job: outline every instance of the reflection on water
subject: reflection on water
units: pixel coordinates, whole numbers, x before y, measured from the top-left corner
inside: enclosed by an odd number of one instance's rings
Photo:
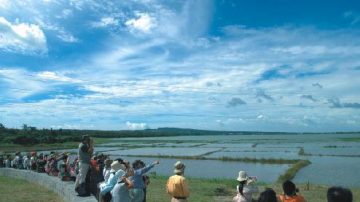
[[[276,181],[279,175],[286,171],[289,167],[289,165],[269,165],[249,163],[237,162],[225,162],[214,160],[180,160],[186,164],[186,168],[185,173],[186,176],[206,178],[222,178],[233,179],[235,180],[238,174],[239,170],[247,170],[249,175],[258,177],[259,181],[268,182],[272,182]],[[156,172],[156,174],[168,176],[172,175],[174,167],[173,166],[177,159],[160,159],[160,164],[155,166],[150,172]],[[121,157],[126,159],[132,162],[137,159],[141,159],[147,164],[157,160],[156,158],[142,158],[117,156],[113,156],[112,158]],[[266,172],[263,171],[266,170]]]
[[[359,138],[360,136],[356,134],[324,134],[290,135],[283,134],[279,135],[236,135],[214,136],[188,136],[166,137],[134,138],[129,138],[113,139],[113,142],[101,147],[96,147],[96,151],[115,156],[119,156],[133,161],[137,157],[127,157],[127,155],[157,155],[180,156],[196,156],[203,155],[206,157],[237,157],[286,159],[308,159],[313,163],[299,171],[294,180],[297,182],[308,182],[319,184],[354,186],[360,186],[360,178],[355,177],[360,169],[360,142],[345,142],[340,138]],[[187,165],[187,175],[195,177],[216,178],[235,178],[239,170],[245,170],[249,171],[251,175],[255,175],[259,177],[261,181],[270,182],[274,182],[279,176],[285,172],[289,165],[275,165],[237,162],[227,162],[215,160],[183,160]],[[161,159],[161,164],[154,170],[161,175],[171,175],[174,163],[176,158],[172,159]],[[299,155],[300,148],[304,149],[305,153],[312,154],[309,156],[305,156]],[[154,158],[139,158],[149,162],[155,160]],[[355,157],[331,156],[333,155],[351,155]],[[117,145],[120,147],[105,147],[109,145]],[[128,145],[132,145],[129,149]]]
[[[309,181],[313,183],[321,184],[334,185],[339,185],[348,187],[349,186],[360,186],[360,179],[358,173],[360,169],[360,158],[348,157],[320,157],[316,156],[314,157],[309,157],[309,160],[313,163],[309,166],[304,168],[298,172],[294,180],[298,182],[305,182]]]

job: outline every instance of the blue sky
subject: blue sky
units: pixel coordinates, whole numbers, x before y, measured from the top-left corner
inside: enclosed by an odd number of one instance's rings
[[[360,1],[279,1],[181,0],[175,1],[159,0],[98,1],[90,0],[0,0],[0,122],[9,127],[20,127],[24,124],[44,128],[103,129],[107,130],[173,127],[219,130],[308,132],[347,131],[360,131]]]

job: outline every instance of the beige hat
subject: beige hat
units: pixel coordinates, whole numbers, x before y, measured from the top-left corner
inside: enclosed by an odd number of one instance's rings
[[[125,168],[126,170],[125,165],[122,164],[117,161],[115,161],[111,164],[111,168],[110,172],[116,172],[121,169],[121,170],[125,170]]]
[[[246,172],[244,171],[239,171],[239,175],[238,176],[237,181],[243,181],[248,180],[249,177],[248,176]]]
[[[175,174],[180,174],[184,173],[185,168],[185,164],[179,161],[177,161],[174,165],[175,168],[174,171]]]

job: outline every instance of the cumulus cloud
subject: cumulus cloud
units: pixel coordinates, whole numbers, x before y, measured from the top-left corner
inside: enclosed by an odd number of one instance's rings
[[[340,99],[336,98],[332,98],[334,99],[328,99],[328,103],[330,104],[330,107],[335,108],[347,108],[360,109],[360,103],[354,102],[350,103],[352,102],[341,102]]]
[[[145,123],[134,123],[127,121],[126,123],[126,127],[131,130],[140,130],[147,129],[149,128],[147,124]]]
[[[47,45],[46,38],[44,33],[38,25],[25,23],[12,23],[3,17],[0,17],[0,49],[11,52],[19,52],[25,54],[43,54],[47,52]]]
[[[144,33],[148,33],[152,30],[151,29],[157,26],[156,21],[149,13],[144,13],[138,12],[136,13],[135,14],[136,18],[130,19],[125,22],[125,24],[130,30],[135,31],[139,31]]]
[[[247,103],[240,98],[235,97],[233,98],[232,99],[228,101],[227,106],[228,107],[235,107],[240,105],[244,105]]]

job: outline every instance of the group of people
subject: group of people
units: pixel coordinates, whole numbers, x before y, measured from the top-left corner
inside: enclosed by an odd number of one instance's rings
[[[155,161],[147,166],[142,160],[136,160],[131,164],[126,160],[120,158],[112,160],[108,158],[106,158],[103,163],[103,168],[100,168],[102,177],[97,182],[96,196],[100,202],[106,202],[110,201],[115,202],[146,202],[146,186],[150,183],[149,178],[146,174],[149,171],[156,165],[160,163],[159,161]],[[94,184],[88,179],[89,173],[93,172],[92,168],[94,167],[91,162],[91,156],[94,150],[92,141],[89,136],[83,136],[82,141],[79,145],[78,152],[79,171],[75,183],[75,191],[81,196],[88,196],[91,192],[90,184]],[[186,202],[189,195],[189,190],[184,176],[185,164],[179,161],[175,163],[174,175],[170,177],[167,183],[166,188],[167,191],[172,198],[171,202]]]
[[[146,166],[142,160],[135,160],[131,165],[129,161],[120,158],[112,160],[107,156],[103,155],[93,155],[94,150],[93,141],[89,136],[85,135],[79,145],[77,157],[70,163],[69,153],[64,153],[56,154],[54,151],[47,154],[33,152],[23,155],[18,151],[13,158],[9,153],[7,156],[0,155],[0,167],[5,167],[31,170],[42,173],[46,173],[51,176],[57,176],[64,181],[75,181],[75,190],[79,196],[88,196],[92,194],[101,202],[146,202],[146,188],[149,184],[151,179],[145,174],[160,162],[158,160]],[[170,176],[166,185],[166,191],[171,197],[171,202],[187,202],[190,194],[187,182],[184,176],[185,170],[185,164],[179,161],[174,164],[174,175]],[[306,202],[305,198],[299,194],[299,191],[294,183],[288,180],[282,183],[283,193],[278,195],[273,189],[267,188],[259,194],[257,202]],[[238,184],[236,188],[237,194],[233,199],[234,202],[250,202],[254,201],[253,194],[259,192],[258,187],[254,184],[258,178],[248,176],[245,171],[240,171],[237,178]],[[332,187],[328,189],[327,196],[328,202],[352,202],[353,198],[350,190],[342,187]]]
[[[56,154],[55,152],[51,152],[47,154],[42,153],[38,154],[34,151],[23,155],[21,152],[16,152],[14,156],[10,154],[5,155],[5,159],[3,155],[0,156],[0,167],[5,167],[10,168],[30,170],[35,171],[41,173],[46,173],[51,176],[58,176],[61,180],[68,181],[76,178],[77,172],[77,159],[72,163],[70,165],[69,158],[69,153],[64,153]]]
[[[297,189],[295,184],[291,180],[287,180],[282,184],[283,192],[284,193],[277,195],[273,189],[267,188],[262,192],[260,194],[256,202],[308,202],[303,196],[299,194],[299,190]],[[253,184],[257,181],[257,177],[249,177],[245,171],[240,171],[237,178],[238,184],[236,188],[238,194],[233,198],[233,202],[253,202],[252,194],[259,192],[259,188]],[[327,202],[352,202],[353,200],[352,193],[349,189],[341,187],[330,187],[327,192]]]

